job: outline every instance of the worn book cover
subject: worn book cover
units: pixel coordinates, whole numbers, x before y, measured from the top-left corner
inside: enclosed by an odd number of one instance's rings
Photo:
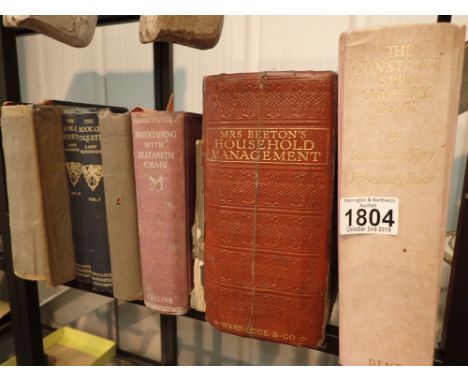
[[[394,26],[342,33],[340,43],[339,124],[339,172],[340,224],[339,249],[340,323],[340,362],[344,365],[432,365],[435,345],[436,319],[440,290],[439,280],[443,254],[449,192],[463,57],[465,28],[450,23]],[[360,210],[355,210],[347,203],[356,199]]]
[[[103,169],[104,176],[106,212],[114,297],[123,300],[142,300],[142,287],[140,255],[138,235],[134,170],[131,122],[130,114],[111,113],[109,109],[104,109],[99,112],[99,120]]]
[[[62,141],[62,130],[60,112],[53,107],[26,105],[2,106],[1,128],[5,161],[6,179],[9,207],[9,215],[14,273],[23,279],[44,281],[52,287],[71,280],[75,278],[70,208],[67,192],[67,178]]]
[[[62,107],[63,138],[71,208],[72,215],[73,237],[76,259],[76,273],[79,281],[90,283],[94,290],[112,292],[112,277],[109,253],[106,212],[105,207],[103,173],[98,115],[99,108],[73,107]]]
[[[204,234],[205,230],[204,203],[204,162],[203,155],[204,153],[203,140],[196,140],[196,201],[194,223],[192,229],[192,239],[193,243],[192,250],[192,254],[194,262],[193,279],[194,285],[190,297],[190,304],[193,309],[204,312],[206,309],[206,302],[204,296]]]
[[[195,141],[201,137],[201,116],[193,113],[140,110],[131,113],[133,138],[133,146],[136,186],[138,223],[142,271],[144,301],[147,306],[166,314],[184,314],[190,309],[189,296],[192,288],[191,231],[194,218],[195,196]]]
[[[315,347],[322,343],[328,312],[327,305],[333,189],[336,75],[331,72],[272,72],[208,76],[204,83],[205,211],[205,279],[206,319],[215,327],[231,334],[307,347]]]

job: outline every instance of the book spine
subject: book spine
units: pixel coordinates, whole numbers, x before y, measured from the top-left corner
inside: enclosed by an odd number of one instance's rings
[[[44,281],[48,279],[47,265],[48,245],[44,216],[43,193],[38,160],[39,154],[34,129],[33,110],[31,106],[3,106],[1,124],[2,139],[5,161],[6,182],[9,208],[9,219],[11,230],[11,240],[14,272],[19,277],[29,280],[39,280]]]
[[[102,165],[99,123],[97,112],[77,114],[77,121],[79,128],[79,138],[81,143],[80,150],[80,160],[81,160],[83,204],[81,206],[85,212],[85,231],[84,235],[85,239],[85,246],[90,258],[92,286],[96,291],[112,292],[112,277],[109,250],[106,213],[105,207],[104,192],[103,169]]]
[[[46,281],[48,285],[55,286],[75,278],[70,213],[68,200],[60,115],[58,111],[51,108],[35,108],[31,105],[2,107],[2,131],[5,160],[7,190],[9,201],[9,215],[11,230],[13,263],[15,274],[25,279]]]
[[[189,308],[189,294],[191,289],[190,268],[191,270],[190,212],[193,208],[195,193],[189,194],[189,179],[194,176],[194,161],[195,139],[191,131],[195,127],[188,123],[189,119],[185,114],[134,112],[132,117],[133,144],[140,246],[144,299],[146,305],[165,314],[185,314]]]
[[[84,193],[86,185],[82,178],[82,167],[80,149],[81,145],[79,135],[79,131],[78,114],[71,112],[62,112],[62,118],[63,136],[66,168],[68,177],[67,179],[72,222],[73,243],[75,256],[75,271],[77,280],[83,283],[91,284],[91,260],[89,251],[87,249],[86,228],[86,215],[84,197]]]
[[[34,109],[34,126],[38,155],[38,164],[41,182],[44,223],[47,235],[48,249],[45,264],[47,271],[47,281],[49,285],[56,286],[75,279],[75,271],[71,215],[68,191],[67,176],[63,146],[63,130],[60,111],[55,107],[39,106]]]
[[[315,347],[323,341],[326,313],[332,202],[334,120],[334,91],[335,75],[330,72],[270,72],[206,77],[204,87],[205,204],[205,280],[206,320],[219,329],[232,334],[300,346]]]
[[[205,231],[204,222],[204,187],[203,144],[203,140],[196,140],[196,201],[194,221],[192,229],[192,234],[193,246],[192,250],[194,262],[194,266],[193,277],[194,287],[191,293],[190,300],[191,307],[196,310],[205,312],[206,308],[206,303],[204,295],[204,229]]]
[[[188,288],[189,305],[190,307],[190,294],[194,287],[193,280],[194,271],[193,246],[193,240],[192,231],[195,221],[196,208],[197,188],[197,146],[196,142],[202,138],[202,116],[197,114],[189,113],[185,113],[185,123],[186,139],[185,144],[186,150],[185,165],[187,190],[186,191],[186,216],[187,224],[186,228],[188,260],[187,265],[187,270],[189,289]]]
[[[101,137],[102,159],[104,174],[105,198],[109,240],[111,266],[112,270],[113,292],[115,298],[129,301],[142,299],[142,287],[140,253],[139,249],[133,157],[131,122],[129,114],[113,114],[106,110],[99,112],[99,121]]]
[[[339,126],[339,198],[362,197],[390,197],[398,200],[399,206],[388,224],[399,225],[394,235],[360,234],[347,234],[340,229],[339,241],[340,331],[340,363],[344,365],[432,365],[436,340],[436,322],[440,291],[440,277],[447,217],[448,197],[455,136],[465,32],[464,28],[450,24],[426,24],[388,27],[350,32],[342,35],[340,42]],[[345,213],[340,202],[340,225],[346,225],[349,217],[342,219]]]

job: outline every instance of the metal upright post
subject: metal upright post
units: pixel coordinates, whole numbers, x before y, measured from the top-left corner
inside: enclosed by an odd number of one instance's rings
[[[36,282],[22,280],[14,275],[11,249],[7,194],[6,189],[4,160],[3,155],[3,147],[0,143],[0,228],[3,238],[4,265],[7,277],[7,281],[11,311],[15,349],[18,365],[46,365],[46,360],[42,344],[42,333],[37,286]],[[0,25],[0,104],[7,100],[20,102],[20,92],[15,30],[7,29]]]
[[[457,228],[457,232],[455,246],[453,256],[451,273],[446,307],[442,342],[444,351],[443,359],[445,364],[450,365],[468,365],[468,257],[468,165],[466,168]]]
[[[159,42],[155,42],[153,46],[154,68],[154,84],[155,108],[158,110],[165,110],[168,101],[173,91],[173,63],[172,44]],[[177,365],[177,320],[175,316],[160,314],[161,345],[161,364],[164,366],[173,366]]]
[[[168,101],[170,96],[173,92],[173,53],[172,44],[161,42],[155,42],[153,45],[154,69],[154,80],[155,108],[158,110],[165,110]]]
[[[447,365],[468,365],[468,324],[468,285],[468,205],[467,201],[468,197],[468,166],[466,167],[465,176],[460,206],[456,240],[453,256],[445,315],[442,340],[443,356],[443,362]],[[439,15],[437,21],[440,22],[451,22],[451,16],[447,15]]]
[[[437,19],[437,22],[445,22],[450,23],[451,21],[451,17],[453,16],[449,15],[439,15]]]

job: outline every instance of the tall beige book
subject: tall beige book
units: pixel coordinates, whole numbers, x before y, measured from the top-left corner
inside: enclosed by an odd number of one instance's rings
[[[463,59],[465,28],[451,24],[423,24],[379,28],[343,33],[340,40],[339,120],[339,218],[340,362],[344,365],[429,365],[433,363],[440,274],[442,264],[449,192]]]
[[[115,114],[106,109],[99,111],[99,120],[101,144],[101,151],[104,177],[104,187],[110,258],[112,273],[114,297],[124,300],[139,300],[143,299],[140,254],[138,235],[135,184],[131,123],[130,114]]]
[[[71,280],[75,278],[73,244],[65,162],[64,156],[61,117],[60,111],[56,108],[47,106],[19,105],[17,106],[3,106],[1,110],[1,129],[4,152],[13,263],[14,271],[17,276],[25,279],[45,281],[50,285],[55,286]]]

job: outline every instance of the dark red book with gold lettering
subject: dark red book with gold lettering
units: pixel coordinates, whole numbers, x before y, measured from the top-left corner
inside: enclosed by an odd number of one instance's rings
[[[336,75],[331,72],[308,72],[273,72],[209,76],[205,78],[204,89],[205,195],[205,279],[206,319],[219,330],[241,336],[315,348],[323,341],[328,314],[328,290],[332,221],[335,125],[335,91]]]
[[[144,304],[164,314],[185,314],[190,308],[189,297],[192,286],[191,228],[193,224],[196,192],[195,185],[195,141],[201,137],[202,129],[201,115],[180,112],[174,113],[162,111],[147,110],[131,112],[134,158],[139,240],[141,257]]]

